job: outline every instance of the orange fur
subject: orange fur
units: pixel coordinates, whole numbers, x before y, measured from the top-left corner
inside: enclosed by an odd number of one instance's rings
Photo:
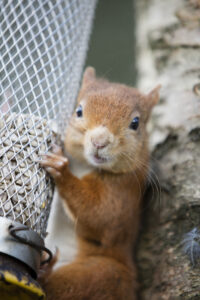
[[[66,153],[69,158],[69,162],[58,149],[52,154],[47,154],[43,159],[42,163],[54,178],[61,197],[67,204],[76,222],[76,231],[79,245],[78,254],[74,262],[58,269],[50,275],[44,287],[47,292],[47,299],[52,300],[58,299],[63,300],[75,299],[80,300],[110,300],[114,299],[125,300],[137,299],[137,274],[133,258],[133,251],[139,228],[141,203],[148,171],[149,157],[147,143],[146,125],[151,109],[159,99],[158,93],[159,87],[155,89],[148,95],[142,95],[138,90],[119,84],[111,83],[103,79],[96,79],[94,68],[87,68],[84,74],[82,86],[78,98],[78,104],[82,104],[84,116],[78,119],[75,112],[71,119],[66,133],[65,148]],[[92,167],[91,172],[80,179],[71,173],[70,165],[74,160]],[[130,129],[129,124],[135,116],[140,116],[140,124],[136,131]],[[101,163],[96,163],[95,158],[97,154],[102,159]],[[101,145],[103,149],[95,149],[96,144]]]

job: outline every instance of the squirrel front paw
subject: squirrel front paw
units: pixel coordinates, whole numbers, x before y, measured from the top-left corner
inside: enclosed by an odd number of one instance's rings
[[[55,179],[57,179],[62,176],[63,176],[66,170],[67,168],[68,170],[68,159],[65,157],[64,156],[62,150],[59,146],[55,145],[53,145],[51,154],[49,151],[47,154],[42,155],[42,160],[39,162],[41,166],[45,168],[48,173]]]

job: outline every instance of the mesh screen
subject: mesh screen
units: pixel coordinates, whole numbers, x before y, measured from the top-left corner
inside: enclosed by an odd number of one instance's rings
[[[22,0],[1,0],[0,5],[0,28],[1,32],[0,41],[0,215],[27,225],[36,231],[44,237],[53,193],[51,182],[44,170],[39,167],[38,160],[41,152],[47,152],[54,139],[55,123],[58,131],[63,132],[67,121],[73,109],[86,52],[96,0]]]

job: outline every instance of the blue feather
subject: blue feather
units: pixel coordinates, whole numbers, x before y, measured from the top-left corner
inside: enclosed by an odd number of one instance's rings
[[[183,246],[183,250],[186,255],[188,255],[189,258],[193,266],[195,266],[200,257],[200,231],[196,228],[195,228],[191,230],[191,231],[184,235],[184,238],[182,242]]]

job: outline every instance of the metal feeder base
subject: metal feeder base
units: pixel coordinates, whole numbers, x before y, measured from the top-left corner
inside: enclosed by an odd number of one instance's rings
[[[26,265],[12,257],[0,253],[0,299],[5,300],[45,300],[46,298],[44,292],[38,283],[33,278],[30,274],[29,270]]]
[[[35,280],[41,263],[41,249],[46,249],[44,246],[44,242],[38,234],[26,226],[13,221],[6,218],[0,217],[0,291],[0,299],[5,300],[42,300],[46,299],[44,292],[37,281]],[[15,235],[11,235],[11,227],[14,231]],[[30,246],[32,245],[37,245],[37,247]]]

